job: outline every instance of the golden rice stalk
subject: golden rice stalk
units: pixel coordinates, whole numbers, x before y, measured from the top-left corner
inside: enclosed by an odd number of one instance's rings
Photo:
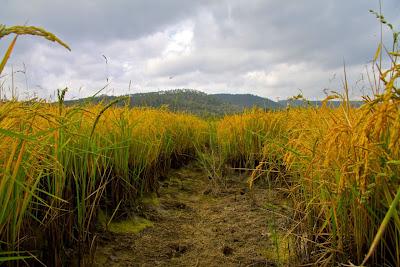
[[[397,207],[400,200],[400,187],[399,187],[396,194],[395,198],[391,204],[377,232],[370,248],[361,265],[365,265],[366,264],[368,260],[375,251],[384,232],[389,223],[390,219],[394,216],[395,216]]]
[[[40,36],[45,38],[50,41],[59,43],[61,45],[70,51],[71,51],[70,47],[55,35],[41,28],[33,26],[21,26],[17,25],[17,26],[6,27],[5,25],[1,24],[0,25],[0,39],[8,35],[13,33],[19,35],[31,35]]]
[[[1,74],[11,54],[14,48],[18,35],[14,37],[12,42],[10,44],[1,62],[0,63],[0,74]]]

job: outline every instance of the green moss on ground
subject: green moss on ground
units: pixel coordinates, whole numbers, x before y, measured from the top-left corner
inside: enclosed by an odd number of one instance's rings
[[[136,234],[140,232],[149,227],[153,227],[153,223],[150,221],[144,218],[138,217],[134,217],[129,219],[121,221],[115,222],[111,222],[108,226],[108,230],[111,232],[121,234],[127,234],[131,233]]]
[[[140,199],[140,202],[145,205],[159,207],[160,205],[160,201],[156,194],[157,193],[151,193],[144,196]]]

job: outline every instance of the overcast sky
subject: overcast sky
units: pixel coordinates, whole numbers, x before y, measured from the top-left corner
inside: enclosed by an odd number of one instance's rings
[[[353,99],[369,89],[357,82],[365,71],[365,65],[372,59],[379,41],[379,25],[375,17],[369,13],[369,9],[379,10],[378,0],[214,0],[195,1],[181,0],[84,0],[80,1],[66,0],[1,0],[0,22],[7,25],[22,24],[41,26],[54,33],[71,46],[71,52],[57,45],[38,38],[25,36],[20,38],[5,73],[10,73],[11,66],[16,70],[26,70],[26,75],[20,72],[15,74],[20,96],[31,95],[47,98],[58,88],[69,87],[68,99],[91,95],[108,83],[105,93],[114,95],[180,88],[190,88],[209,93],[250,93],[273,99],[282,99],[298,94],[300,89],[308,99],[323,98],[323,89],[341,90],[341,84],[344,59],[350,78]],[[383,0],[383,11],[388,20],[400,28],[400,0]],[[11,39],[5,38],[0,41],[0,56]],[[5,87],[11,76],[2,77]]]

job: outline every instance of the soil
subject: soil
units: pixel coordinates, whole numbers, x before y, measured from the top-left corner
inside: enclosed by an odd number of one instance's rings
[[[290,228],[290,208],[287,201],[282,193],[264,182],[257,183],[253,189],[249,190],[246,181],[248,176],[244,174],[233,173],[226,176],[226,187],[216,187],[212,180],[200,169],[192,165],[176,170],[171,171],[166,180],[161,183],[158,198],[148,198],[143,201],[143,216],[152,223],[147,223],[148,227],[138,233],[134,232],[115,231],[101,236],[94,258],[94,266],[284,266],[293,265],[294,260],[290,238],[286,237],[286,230]]]

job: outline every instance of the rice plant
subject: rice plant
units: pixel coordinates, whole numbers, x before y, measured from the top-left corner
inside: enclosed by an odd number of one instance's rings
[[[284,111],[276,112],[251,113],[225,117],[219,124],[219,140],[225,160],[234,166],[237,162],[254,170],[249,179],[250,187],[261,176],[274,177],[272,173],[280,173],[274,178],[284,178],[290,196],[295,214],[295,219],[299,221],[296,229],[291,233],[298,238],[299,247],[298,255],[303,262],[326,266],[344,263],[396,266],[400,265],[400,238],[399,203],[400,175],[399,171],[400,125],[400,99],[398,81],[400,76],[398,60],[399,53],[395,51],[388,54],[393,65],[386,70],[379,70],[379,76],[384,88],[383,92],[367,100],[361,108],[350,108],[346,94],[328,98],[342,97],[342,105],[336,109],[328,107],[290,108]]]

